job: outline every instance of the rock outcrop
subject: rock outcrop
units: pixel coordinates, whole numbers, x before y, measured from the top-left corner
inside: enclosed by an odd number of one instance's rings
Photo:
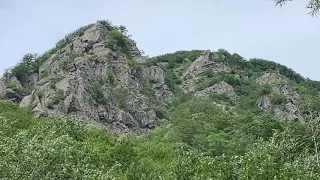
[[[128,40],[130,47],[132,60],[128,60],[127,54],[123,52],[123,48],[111,49],[106,45],[110,40],[108,28],[98,22],[92,26],[81,35],[75,38],[69,43],[55,53],[43,63],[39,70],[39,76],[36,74],[26,77],[21,83],[16,79],[7,80],[6,77],[0,81],[0,90],[2,99],[9,99],[20,104],[21,107],[27,107],[31,109],[31,114],[37,117],[67,116],[73,119],[88,122],[96,121],[115,131],[128,132],[128,131],[141,132],[148,131],[154,127],[158,120],[155,112],[154,107],[166,104],[162,101],[170,99],[173,95],[164,82],[164,72],[159,66],[143,67],[138,63],[142,60],[141,54],[134,41],[129,39]],[[9,88],[5,88],[8,83],[7,81],[16,82],[21,88],[30,89],[31,94],[22,95]]]
[[[258,78],[257,82],[261,84],[261,85],[266,84],[270,85],[272,87],[272,91],[270,94],[266,94],[259,98],[257,102],[257,106],[262,109],[266,110],[271,109],[277,116],[281,117],[290,121],[302,121],[303,119],[299,109],[300,99],[300,95],[295,91],[293,89],[286,81],[282,79],[280,75],[276,73],[265,73],[259,78]],[[276,102],[272,102],[273,98]]]
[[[182,77],[183,80],[186,80],[195,78],[202,75],[209,69],[213,71],[213,73],[218,72],[229,72],[231,69],[227,66],[224,64],[218,62],[216,61],[220,58],[219,57],[218,53],[212,52],[209,50],[205,50],[207,51],[202,52],[200,57],[195,60],[188,68],[184,75]]]
[[[22,99],[24,94],[23,89],[23,88],[21,85],[21,84],[16,77],[4,77],[0,79],[0,99],[4,99],[9,100],[15,103],[19,103]]]
[[[219,72],[230,72],[231,70],[228,66],[220,62],[218,62],[218,59],[221,58],[223,59],[223,57],[219,57],[219,53],[212,52],[209,50],[205,50],[207,51],[202,52],[200,57],[195,60],[188,68],[181,78],[183,82],[180,88],[183,92],[187,93],[188,92],[194,92],[196,91],[195,84],[198,79],[207,71],[211,71],[212,73],[213,74]]]
[[[233,87],[227,83],[223,81],[222,82],[215,84],[214,85],[204,89],[204,90],[199,91],[195,93],[195,96],[202,97],[208,97],[211,93],[215,93],[219,94],[226,93],[231,95],[235,95]]]
[[[229,97],[217,98],[224,99],[229,103],[222,103],[223,109],[227,106],[232,106],[243,103],[247,94],[253,93],[246,86],[271,86],[271,90],[265,91],[263,95],[254,93],[254,98],[250,97],[250,104],[253,108],[251,99],[256,100],[256,107],[274,114],[284,119],[292,121],[299,121],[303,119],[299,109],[301,96],[292,87],[284,77],[278,73],[263,71],[268,68],[255,68],[255,64],[246,67],[248,62],[237,55],[226,54],[220,51],[214,52],[207,50],[202,52],[200,56],[194,61],[199,52],[185,53],[169,56],[173,61],[167,58],[154,60],[151,64],[142,57],[141,53],[134,41],[124,34],[120,34],[109,23],[98,23],[88,26],[77,36],[64,41],[63,46],[58,43],[54,51],[49,51],[50,55],[46,54],[45,60],[39,68],[33,69],[23,76],[19,76],[19,80],[13,76],[6,76],[0,79],[0,99],[10,100],[31,110],[31,114],[36,117],[65,117],[84,122],[96,122],[116,132],[149,132],[160,120],[157,116],[161,117],[160,109],[168,107],[166,102],[172,99],[174,95],[170,88],[177,92],[179,88],[184,93],[193,93],[195,97],[206,98],[211,94],[227,94]],[[256,79],[260,72],[264,73],[260,78]],[[166,85],[167,81],[171,88]],[[253,68],[252,72],[248,68]],[[165,78],[166,73],[169,77]]]

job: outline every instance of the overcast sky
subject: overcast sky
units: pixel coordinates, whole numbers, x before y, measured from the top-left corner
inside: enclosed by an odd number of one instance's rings
[[[273,1],[259,0],[146,0],[27,0],[0,0],[0,73],[2,74],[5,69],[16,64],[25,53],[36,53],[40,54],[54,46],[56,42],[67,34],[76,29],[100,19],[108,19],[116,25],[125,25],[140,49],[144,50],[147,55],[153,56],[180,50],[205,49],[216,50],[222,47],[232,53],[237,53],[248,59],[256,57],[271,60],[286,65],[306,77],[316,80],[320,80],[318,51],[320,39],[320,19],[311,17],[305,13],[309,11],[304,8],[307,2],[303,0],[295,0],[282,8],[276,8]]]

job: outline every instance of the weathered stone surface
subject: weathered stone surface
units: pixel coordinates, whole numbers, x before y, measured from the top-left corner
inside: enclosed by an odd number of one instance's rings
[[[151,66],[151,67],[144,69],[146,70],[148,75],[151,79],[151,80],[155,82],[159,82],[161,84],[165,84],[164,79],[164,72],[160,67],[156,66]]]
[[[212,52],[208,50],[203,52],[202,52],[201,56],[194,61],[189,67],[185,73],[182,78],[184,80],[191,79],[197,77],[201,75],[207,70],[211,69],[214,72],[229,72],[231,69],[227,66],[221,63],[218,63],[217,61],[219,57],[217,53]]]
[[[24,77],[21,83],[22,86],[27,89],[31,91],[36,88],[38,79],[38,74],[34,73],[35,74],[32,74],[29,76]]]
[[[196,91],[195,84],[200,77],[203,76],[206,71],[212,71],[213,74],[219,72],[229,72],[232,70],[228,66],[222,63],[216,61],[219,59],[219,55],[216,53],[209,50],[206,51],[202,52],[200,57],[195,60],[188,68],[181,78],[182,82],[181,86],[180,84],[180,89],[185,93],[191,92],[195,92]]]
[[[32,102],[34,97],[35,97],[35,90],[33,90],[31,94],[24,97],[21,101],[19,105],[20,107],[24,107],[26,108],[30,106],[32,106]]]
[[[22,99],[23,98],[23,94],[20,92],[15,91],[12,86],[13,86],[17,89],[18,89],[22,90],[23,88],[21,85],[21,84],[17,79],[16,77],[4,77],[0,79],[0,100],[9,100],[15,103],[19,103]]]
[[[222,94],[223,93],[231,94],[235,95],[234,92],[234,90],[232,86],[227,83],[223,81],[222,82],[215,84],[214,85],[204,89],[204,90],[199,91],[195,93],[195,96],[202,97],[206,97],[210,95],[212,93]]]
[[[163,105],[164,103],[154,105],[150,99],[155,97],[148,97],[143,90],[146,86],[152,89],[147,93],[153,93],[158,102],[172,98],[173,94],[165,84],[164,79],[164,72],[160,67],[155,66],[139,68],[129,66],[126,55],[120,51],[114,51],[106,47],[105,45],[109,37],[109,32],[107,28],[96,23],[80,36],[75,38],[68,44],[45,61],[39,70],[39,77],[37,74],[26,77],[21,86],[34,90],[31,94],[24,97],[1,86],[0,92],[6,92],[6,98],[15,98],[16,103],[21,101],[20,106],[31,108],[31,115],[38,117],[48,116],[51,117],[60,117],[67,116],[73,119],[85,122],[90,122],[95,121],[115,131],[124,132],[134,131],[139,132],[150,131],[142,129],[153,129],[158,119],[152,107]],[[133,40],[129,40],[133,59],[137,61],[142,61],[141,53]],[[1,79],[0,83],[4,83],[5,79]]]
[[[18,93],[15,91],[11,89],[5,89],[1,95],[0,97],[1,99],[5,99],[10,100],[15,103],[19,103],[22,99],[22,96]]]
[[[271,105],[270,99],[270,95],[268,94],[266,94],[264,95],[258,99],[258,100],[256,104],[258,108],[262,109],[266,109],[270,107]]]
[[[299,109],[300,101],[300,95],[295,91],[293,89],[289,84],[284,81],[278,73],[266,73],[261,76],[261,77],[257,79],[257,82],[263,85],[263,84],[267,84],[271,86],[272,88],[272,93],[276,93],[284,97],[285,101],[280,104],[276,105],[272,104],[271,102],[272,94],[266,94],[259,98],[257,102],[257,106],[262,109],[268,110],[272,110],[275,114],[276,115],[284,119],[291,121],[302,121],[303,119]]]
[[[281,77],[280,77],[278,73],[277,73],[271,72],[273,73],[264,73],[261,77],[257,79],[257,82],[260,84],[268,84],[274,86],[278,85],[283,81]]]

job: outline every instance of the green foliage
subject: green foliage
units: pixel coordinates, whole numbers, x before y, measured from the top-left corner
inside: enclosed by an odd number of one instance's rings
[[[162,107],[158,107],[154,108],[154,110],[156,114],[156,116],[160,119],[169,119],[169,115],[166,109]]]
[[[284,103],[286,100],[285,96],[281,94],[277,93],[273,93],[271,97],[271,103],[277,105]]]
[[[0,158],[0,177],[4,179],[122,179],[237,179],[320,179],[320,170],[317,164],[311,132],[307,131],[304,124],[299,125],[280,121],[268,115],[263,115],[241,110],[236,108],[233,112],[227,113],[222,110],[210,100],[202,100],[185,95],[176,98],[171,105],[172,117],[172,123],[156,129],[155,133],[142,137],[128,136],[119,141],[103,130],[88,128],[72,121],[61,119],[41,119],[30,117],[28,111],[8,102],[0,102],[0,133],[1,137],[0,145],[1,149]]]
[[[107,75],[107,76],[109,83],[114,84],[115,82],[115,77],[112,71],[109,71]]]
[[[141,89],[141,93],[149,98],[149,100],[154,101],[156,98],[155,91],[153,90],[151,85],[146,83],[144,83],[143,85],[142,83]]]
[[[200,179],[320,179],[319,152],[319,119],[315,118],[308,119],[309,123],[293,123],[282,121],[270,114],[261,112],[255,108],[258,98],[265,94],[270,94],[272,103],[276,105],[282,104],[286,100],[284,96],[273,92],[271,86],[258,84],[256,79],[265,72],[277,72],[301,94],[301,111],[307,113],[311,109],[320,111],[320,101],[317,97],[320,90],[320,83],[306,79],[288,68],[273,62],[260,59],[246,60],[238,54],[232,54],[222,49],[218,51],[218,61],[225,63],[232,68],[232,73],[215,73],[211,70],[206,71],[196,82],[196,89],[201,90],[220,82],[224,81],[233,86],[236,96],[228,94],[212,94],[206,99],[196,97],[192,94],[180,94],[178,86],[182,83],[180,78],[188,66],[199,57],[201,50],[181,51],[147,59],[145,63],[138,63],[131,59],[131,46],[126,35],[127,30],[124,26],[114,27],[110,22],[102,20],[97,23],[109,30],[109,40],[106,45],[114,50],[120,50],[128,56],[128,65],[140,71],[143,66],[162,65],[165,72],[165,82],[175,94],[174,98],[168,102],[168,108],[159,103],[151,84],[142,83],[140,90],[154,106],[152,108],[159,119],[167,119],[168,123],[163,124],[156,128],[154,132],[144,136],[134,136],[119,138],[111,137],[108,133],[100,129],[89,128],[74,122],[62,119],[38,119],[28,116],[28,110],[8,102],[0,102],[0,179]],[[108,80],[111,84],[115,84],[115,75],[110,71],[101,79],[91,85],[90,93],[97,104],[105,105],[109,102],[126,110],[128,99],[133,95],[125,88],[112,89],[109,96],[105,95],[103,84]],[[88,26],[72,34],[57,43],[56,47],[40,57],[33,55],[26,55],[20,64],[6,74],[6,76],[15,75],[20,81],[25,76],[39,71],[39,66],[55,52],[62,48],[76,36],[81,36]],[[50,80],[50,87],[56,91],[54,97],[47,107],[51,108],[65,98],[64,92],[56,88],[55,84],[63,78],[57,75]],[[79,54],[69,55],[67,60],[61,62],[61,68],[65,69]],[[10,88],[20,92],[20,86],[16,84],[8,84]],[[44,96],[43,92],[36,92],[39,99]],[[151,79],[150,83],[156,83],[156,79]],[[44,72],[41,78],[49,75]],[[35,93],[31,98],[35,100]],[[90,59],[99,62],[96,58]]]
[[[84,32],[88,29],[94,25],[92,24],[82,27],[77,30],[72,32],[65,36],[66,37],[57,42],[55,47],[49,50],[40,56],[39,56],[35,54],[29,54],[31,53],[24,55],[24,56],[19,64],[15,66],[6,73],[6,75],[11,75],[16,76],[20,81],[25,76],[27,76],[33,73],[38,73],[40,66],[48,59],[59,50],[63,48],[66,44],[71,43],[74,38],[78,36],[82,36]]]
[[[205,71],[203,75],[209,78],[213,77],[214,73],[212,69],[209,69]]]
[[[116,28],[114,27],[116,26],[113,26],[111,21],[105,20],[98,20],[97,23],[103,26],[104,27],[105,27],[110,31]]]
[[[309,9],[308,15],[309,14],[314,17],[317,17],[318,13],[319,15],[320,6],[320,2],[316,0],[309,0],[306,6],[305,7]],[[291,0],[274,0],[274,1],[278,7],[278,4],[281,8],[286,3],[289,1],[293,1]]]
[[[40,79],[44,78],[49,76],[49,73],[46,71],[42,73],[40,77]]]
[[[59,103],[65,99],[65,95],[63,91],[64,90],[58,89],[56,89],[56,91],[52,99],[52,101],[50,101],[47,105],[48,108],[53,108],[53,105],[55,105]]]
[[[38,69],[37,62],[36,63],[37,55],[35,54],[25,54],[19,64],[14,67],[10,70],[10,74],[16,77],[17,77],[17,79],[21,81],[24,76],[27,76],[32,74],[33,73],[37,73]],[[6,73],[9,74],[9,72]]]
[[[148,59],[143,63],[145,66],[160,65],[160,63],[168,63],[168,65],[162,68],[165,70],[165,82],[169,87],[171,90],[177,93],[179,90],[178,85],[182,83],[181,82],[180,78],[182,74],[187,68],[190,63],[191,62],[195,61],[200,55],[202,51],[200,50],[194,50],[190,51],[178,51],[174,53],[169,53],[167,54],[154,57]]]
[[[193,50],[191,51],[178,51],[174,53],[170,53],[163,55],[158,56],[147,59],[146,62],[147,65],[155,65],[158,63],[163,62],[167,62],[170,64],[168,68],[172,69],[180,65],[187,59],[193,62],[194,61],[199,57],[202,51],[203,50]]]
[[[141,67],[141,63],[140,65],[137,61],[133,60],[130,60],[130,59],[126,61],[129,66],[129,67],[137,69],[141,69],[142,65]]]
[[[245,72],[244,75],[251,76],[255,74],[261,74],[262,72],[271,71],[276,71],[297,83],[302,83],[305,79],[299,74],[298,74],[291,69],[287,68],[287,67],[277,63],[270,61],[262,59],[255,58],[251,59],[248,61],[246,60],[236,53],[231,55],[229,52],[223,49],[218,50],[219,55],[225,57],[220,59],[220,61],[224,62],[231,66],[233,68],[238,71]]]
[[[127,89],[123,88],[120,88],[116,90],[115,95],[115,96],[111,98],[115,98],[114,101],[117,102],[118,102],[118,104],[119,108],[124,109],[125,109],[127,105],[126,102],[127,104],[127,99],[130,94],[129,93]]]
[[[128,39],[125,34],[122,33],[121,30],[116,29],[109,31],[109,37],[108,41],[106,45],[107,47],[113,50],[118,50],[116,49],[120,48],[122,52],[126,55],[128,59],[131,59],[131,45]]]
[[[67,70],[69,65],[75,60],[71,58],[67,58],[69,59],[65,59],[61,61],[60,60],[59,66],[61,69],[66,70]]]
[[[175,72],[171,69],[170,69],[166,71],[165,72],[165,82],[168,86],[173,92],[177,92],[178,90],[178,89],[177,85],[181,84],[181,81]]]
[[[101,84],[97,82],[94,82],[90,90],[91,95],[95,101],[99,104],[104,105],[107,103],[107,100],[104,93],[104,90]]]
[[[22,94],[24,91],[22,87],[18,84],[15,82],[10,82],[7,84],[7,88],[13,89],[11,90],[18,92],[16,93]]]
[[[50,85],[49,83],[51,89],[54,89],[55,91],[56,87],[56,83],[57,83],[63,79],[63,76],[59,74],[54,75],[56,76],[51,77],[50,81]]]

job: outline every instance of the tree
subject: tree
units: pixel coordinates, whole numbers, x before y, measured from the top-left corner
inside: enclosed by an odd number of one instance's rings
[[[319,14],[320,6],[320,0],[309,0],[308,5],[307,3],[306,8],[310,10],[308,14],[310,14],[312,16],[317,16]],[[282,7],[285,3],[289,1],[294,1],[292,0],[272,0],[276,2],[276,5]]]
[[[309,114],[306,115],[308,128],[312,134],[312,140],[314,144],[314,149],[316,156],[316,158],[317,166],[320,167],[319,152],[319,148],[320,130],[320,118],[319,113],[311,110],[309,110]]]
[[[124,34],[126,34],[128,31],[126,27],[122,25],[120,25],[119,28],[120,32]]]

